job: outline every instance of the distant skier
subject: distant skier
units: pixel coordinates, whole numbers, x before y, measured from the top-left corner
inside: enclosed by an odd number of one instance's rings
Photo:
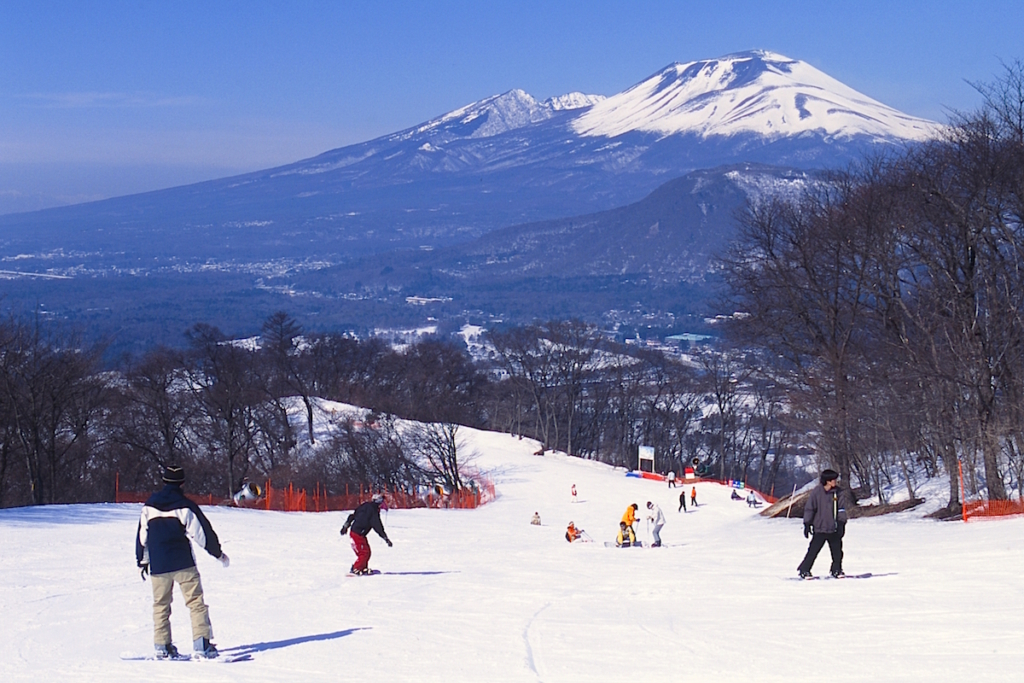
[[[575,484],[572,484],[571,489],[571,493],[572,501],[573,503],[577,502],[577,492]]]
[[[676,485],[675,473],[674,471],[670,471],[667,476],[668,487],[672,488]]]
[[[812,578],[811,570],[818,554],[827,542],[831,556],[830,574],[837,579],[844,576],[842,565],[843,556],[842,543],[847,519],[845,490],[838,486],[839,473],[827,468],[820,474],[820,483],[811,492],[805,504],[803,520],[804,524],[804,536],[811,539],[807,552],[798,569],[800,578]]]
[[[648,514],[647,519],[653,523],[653,528],[652,533],[654,541],[651,547],[659,547],[662,545],[660,535],[660,531],[666,523],[665,517],[660,507],[648,500],[647,504]]]
[[[698,506],[697,499],[697,494],[695,486],[691,490],[691,494],[690,499],[691,505],[696,508]]]
[[[162,475],[165,486],[149,498],[143,506],[136,537],[136,557],[143,581],[150,574],[154,603],[154,645],[158,658],[176,657],[179,653],[173,644],[170,621],[173,588],[177,582],[190,613],[194,649],[201,657],[214,658],[220,653],[211,641],[213,634],[199,574],[189,538],[227,567],[230,559],[221,549],[218,538],[210,523],[198,506],[184,495],[182,488],[185,478],[183,469],[175,464],[164,468]]]
[[[361,504],[349,515],[340,531],[342,535],[349,533],[353,550],[356,555],[356,560],[349,571],[355,575],[368,575],[372,573],[368,566],[371,555],[371,548],[368,541],[367,536],[371,529],[381,537],[389,547],[394,546],[384,530],[380,515],[381,506],[386,507],[383,494],[376,492],[369,501]]]
[[[621,521],[620,524],[620,528],[616,540],[616,547],[630,547],[636,544],[636,539],[635,534],[631,526],[627,525],[625,521]]]
[[[746,501],[749,507],[757,507],[759,504],[755,495],[753,491],[750,491],[746,497]]]
[[[680,511],[687,512],[686,503],[686,492],[684,487],[679,496],[679,508],[676,512]]]

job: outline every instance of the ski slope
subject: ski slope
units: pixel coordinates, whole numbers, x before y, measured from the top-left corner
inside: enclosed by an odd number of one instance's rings
[[[866,580],[792,580],[806,546],[799,520],[764,520],[719,485],[697,484],[699,509],[677,513],[678,488],[635,478],[603,465],[557,455],[534,456],[536,442],[464,429],[467,447],[477,453],[474,464],[497,482],[498,500],[477,510],[390,510],[384,521],[395,548],[370,535],[377,577],[346,578],[354,554],[338,533],[344,513],[301,514],[214,508],[207,512],[233,562],[228,569],[203,553],[198,558],[218,646],[225,652],[252,654],[252,660],[233,663],[120,661],[121,652],[149,653],[152,645],[150,585],[141,581],[133,559],[138,505],[85,505],[0,510],[0,681],[108,682],[213,681],[525,681],[893,681],[1018,680],[1024,661],[1023,519],[966,524],[923,521],[920,512],[851,521],[846,540],[846,570],[878,575]],[[606,549],[627,504],[659,502],[669,519],[659,549]],[[176,643],[184,649],[190,642],[187,611],[176,593],[172,621]],[[562,535],[571,519],[597,542],[568,545]],[[827,574],[827,549],[814,569]],[[571,502],[570,485],[578,487],[578,503]],[[528,524],[536,510],[544,525]]]

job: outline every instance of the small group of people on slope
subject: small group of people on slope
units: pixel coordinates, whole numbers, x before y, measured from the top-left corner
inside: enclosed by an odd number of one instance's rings
[[[637,504],[633,503],[628,506],[621,519],[616,540],[617,547],[630,547],[637,544],[636,534],[634,526],[638,519],[637,515],[639,508]],[[653,539],[651,547],[660,547],[662,543],[660,533],[666,522],[664,514],[660,507],[649,500],[646,505],[648,511],[647,519],[653,526],[651,530]]]
[[[829,546],[831,556],[830,575],[838,579],[845,576],[842,565],[843,557],[843,540],[847,518],[848,497],[846,491],[838,485],[839,474],[830,468],[821,473],[818,484],[810,493],[804,507],[804,537],[810,539],[810,544],[803,560],[797,569],[801,578],[813,578],[811,570],[818,555],[825,545]],[[634,502],[627,507],[621,519],[615,545],[627,548],[638,544],[634,526],[638,519],[639,506]],[[647,520],[652,523],[652,547],[659,547],[662,543],[660,533],[667,521],[660,507],[649,500],[647,506],[648,511]],[[751,489],[745,498],[733,489],[730,496],[734,500],[745,500],[749,507],[758,507],[762,503]],[[579,537],[577,528],[570,521],[566,536],[567,541],[572,542]],[[686,494],[685,489],[680,495],[680,510],[685,510]],[[696,507],[696,486],[690,492],[691,504]]]

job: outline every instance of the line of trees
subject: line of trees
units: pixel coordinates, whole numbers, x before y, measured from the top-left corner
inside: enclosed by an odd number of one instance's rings
[[[190,490],[229,497],[248,477],[257,482],[269,477],[311,487],[320,481],[342,491],[345,485],[410,486],[440,482],[451,488],[461,486],[453,447],[457,425],[483,426],[480,391],[488,384],[462,348],[438,339],[428,339],[401,353],[376,340],[360,341],[338,334],[304,336],[297,322],[280,312],[266,321],[259,343],[232,340],[215,328],[200,323],[188,331],[185,349],[156,348],[113,369],[102,366],[102,347],[88,347],[53,324],[11,318],[0,323],[0,506],[111,500],[117,474],[123,490],[147,490],[157,483],[161,466],[175,462],[188,468]],[[327,443],[319,444],[314,429],[314,407],[319,397],[373,408],[378,413],[365,422],[340,418]],[[449,442],[430,440],[430,433],[402,433],[391,416],[448,425]],[[302,422],[295,420],[295,404],[301,405]]]
[[[634,468],[639,444],[654,445],[659,471],[680,470],[695,460],[713,476],[740,478],[767,490],[793,475],[793,434],[780,419],[784,395],[747,363],[749,355],[698,350],[686,361],[655,351],[609,342],[596,327],[577,321],[556,321],[488,333],[491,358],[472,359],[463,344],[432,336],[398,351],[376,339],[359,340],[340,334],[307,334],[285,313],[277,313],[265,322],[259,342],[233,340],[204,323],[189,329],[184,349],[156,348],[113,369],[103,368],[101,348],[86,348],[78,338],[53,332],[51,326],[9,319],[0,324],[0,506],[111,500],[116,474],[124,490],[149,490],[163,465],[179,462],[189,470],[190,490],[229,497],[244,481],[268,478],[340,491],[348,484],[407,488],[440,484],[450,490],[462,488],[465,457],[458,433],[459,426],[487,428],[538,439],[545,448]],[[365,420],[337,417],[328,431],[315,429],[321,398],[361,406],[372,411]],[[425,423],[419,430],[399,429],[397,417]]]
[[[738,310],[750,313],[731,328],[740,344],[764,349],[764,372],[787,391],[793,406],[828,458],[846,479],[880,491],[876,478],[895,467],[908,471],[921,463],[929,471],[945,470],[950,476],[948,513],[959,511],[958,466],[962,463],[970,493],[981,492],[992,499],[1008,498],[1007,482],[1015,482],[1021,496],[1024,440],[1024,112],[1024,66],[1017,61],[994,84],[977,86],[985,101],[978,112],[957,115],[939,138],[901,153],[874,159],[848,171],[831,174],[797,197],[771,196],[749,206],[742,218],[742,235],[725,261]],[[913,497],[913,477],[905,477]]]

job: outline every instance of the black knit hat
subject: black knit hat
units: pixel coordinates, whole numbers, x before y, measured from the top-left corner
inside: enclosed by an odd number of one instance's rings
[[[837,480],[839,477],[839,473],[831,469],[825,469],[820,476],[820,481],[822,485],[830,481]]]
[[[184,483],[185,479],[184,471],[182,467],[175,465],[169,465],[164,468],[162,476],[162,480],[167,483],[180,485]]]

